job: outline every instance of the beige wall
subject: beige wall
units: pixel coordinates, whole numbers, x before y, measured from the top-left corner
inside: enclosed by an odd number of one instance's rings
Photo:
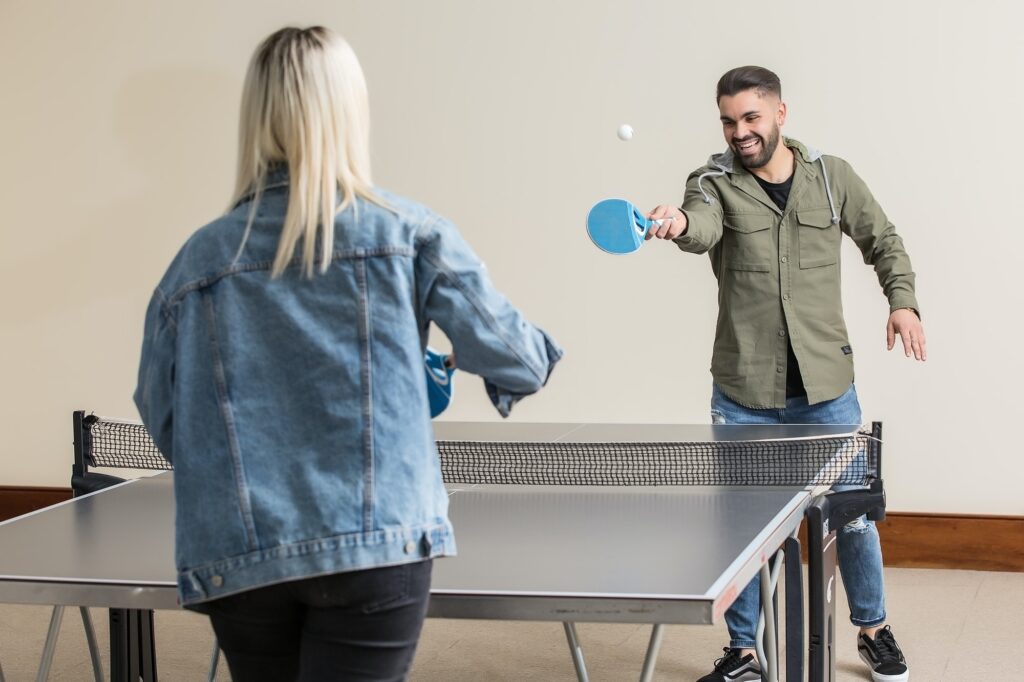
[[[626,258],[597,253],[584,238],[583,219],[591,203],[607,196],[627,196],[643,207],[679,200],[686,173],[723,147],[712,92],[725,69],[748,62],[768,65],[781,75],[790,111],[787,133],[851,162],[871,186],[905,239],[917,271],[931,358],[924,366],[884,350],[885,303],[872,273],[851,247],[846,251],[844,292],[865,416],[887,424],[886,477],[893,510],[1023,514],[1020,391],[1022,388],[1020,254],[1024,247],[1020,214],[1024,53],[1018,33],[1020,11],[1011,2],[958,3],[952,10],[925,0],[897,3],[472,2],[268,2],[81,3],[0,1],[0,130],[4,160],[0,167],[0,377],[4,434],[0,442],[0,484],[67,485],[70,456],[70,411],[83,407],[108,416],[135,417],[131,401],[144,307],[152,287],[186,235],[224,209],[232,181],[237,101],[246,60],[259,39],[285,23],[325,23],[346,35],[361,57],[371,87],[375,173],[379,184],[424,201],[455,220],[489,265],[497,284],[569,350],[546,391],[518,407],[514,419],[543,421],[706,422],[716,287],[706,260],[657,242]],[[450,419],[496,419],[477,378],[460,374]],[[614,137],[619,123],[633,124],[637,136],[627,144]]]

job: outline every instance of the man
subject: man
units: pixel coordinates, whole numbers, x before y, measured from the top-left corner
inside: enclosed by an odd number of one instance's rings
[[[851,237],[874,269],[890,305],[886,343],[891,351],[899,334],[906,356],[926,360],[926,342],[914,289],[914,273],[900,237],[864,183],[845,161],[819,152],[780,134],[787,112],[778,77],[766,68],[747,66],[728,71],[717,84],[717,99],[727,149],[689,176],[682,208],[660,204],[648,216],[663,221],[647,238],[671,239],[686,253],[708,253],[719,285],[719,311],[712,363],[713,385],[711,411],[714,423],[862,423],[854,382],[853,353],[843,319],[840,286],[840,244],[843,233]],[[861,517],[843,529],[838,540],[839,561],[851,608],[851,621],[858,626],[858,649],[876,682],[909,680],[908,667],[886,621],[880,544],[874,524]],[[732,641],[711,672],[698,682],[738,682],[762,679],[754,651],[760,588],[755,578],[725,615]]]

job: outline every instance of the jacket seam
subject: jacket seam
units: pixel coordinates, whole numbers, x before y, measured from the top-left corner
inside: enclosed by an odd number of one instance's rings
[[[162,317],[169,326],[177,333],[177,324],[170,305],[167,298],[158,286],[154,291],[154,295],[158,300],[160,312]]]
[[[511,343],[504,331],[487,309],[462,282],[460,278],[452,271],[445,267],[442,262],[431,257],[428,251],[421,249],[419,254],[437,270],[438,274],[452,283],[455,287],[473,307],[481,318],[486,322],[490,329],[505,345],[512,355],[540,381],[545,381],[547,377],[546,373],[533,367],[525,356],[518,351],[515,344]],[[426,239],[420,239],[420,231],[437,223],[440,219],[435,216],[433,220],[425,219],[417,231],[416,244],[422,244]]]
[[[395,529],[387,529],[348,533],[307,539],[263,549],[258,548],[236,555],[190,567],[183,567],[179,572],[183,574],[194,574],[204,577],[216,574],[226,575],[234,570],[273,560],[295,558],[347,548],[374,548],[398,545],[403,546],[411,539],[421,538],[425,534],[437,533],[447,537],[452,535],[449,524],[441,521],[416,524]]]
[[[415,563],[441,556],[455,556],[457,550],[450,523],[442,518],[432,522],[420,523],[404,527],[397,532],[392,529],[363,533],[345,533],[302,540],[263,549],[245,552],[191,566],[179,566],[177,583],[180,602],[187,606],[255,588],[285,582],[297,574],[307,578],[347,571]],[[223,586],[212,589],[205,583],[219,576],[226,580]],[[410,540],[418,540],[418,551],[410,553],[406,549]]]
[[[419,251],[426,239],[422,234],[423,232],[432,227],[440,221],[440,216],[434,214],[424,217],[424,218],[417,227],[414,234],[414,250]]]
[[[249,263],[232,265],[207,276],[192,280],[179,287],[171,297],[167,299],[168,305],[174,305],[191,292],[208,287],[225,278],[238,274],[272,269],[273,260],[263,260]],[[336,250],[332,252],[332,259],[359,260],[376,257],[389,257],[394,256],[415,257],[415,249],[404,246],[396,247],[382,247],[370,249],[352,249]],[[287,268],[301,266],[301,257],[295,257],[288,263]]]
[[[371,530],[373,526],[374,505],[373,492],[375,474],[374,465],[373,410],[372,412],[373,394],[371,365],[372,359],[370,310],[369,299],[369,286],[365,260],[360,260],[356,267],[356,280],[360,295],[359,333],[361,342],[361,365],[360,374],[363,387],[362,394],[363,440],[363,530]]]
[[[506,347],[519,361],[523,366],[533,373],[537,380],[542,381],[546,380],[546,375],[532,366],[529,361],[510,340],[502,327],[488,310],[454,272],[447,270],[429,256],[423,255],[437,269],[438,273],[452,284],[476,310],[481,319],[485,321],[492,332],[504,343]]]
[[[258,542],[248,489],[245,483],[246,478],[237,437],[233,413],[228,396],[226,375],[220,351],[219,342],[216,330],[216,321],[212,297],[204,296],[204,304],[208,320],[212,359],[219,406],[226,432],[237,494],[246,534],[247,543],[251,549],[258,549]]]

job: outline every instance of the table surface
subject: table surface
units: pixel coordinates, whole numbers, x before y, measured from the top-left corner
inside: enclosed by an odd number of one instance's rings
[[[430,616],[511,619],[685,623],[714,623],[765,561],[799,525],[813,491],[802,487],[715,486],[584,486],[448,484],[451,514],[459,555],[435,561]],[[173,550],[173,473],[167,472],[63,503],[0,524],[0,602],[53,604],[58,603],[130,608],[176,608]],[[543,443],[708,442],[799,439],[853,434],[856,426],[794,426],[772,427],[438,422],[434,425],[437,440]]]

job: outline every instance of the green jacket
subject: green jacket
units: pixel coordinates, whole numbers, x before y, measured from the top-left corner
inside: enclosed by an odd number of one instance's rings
[[[784,408],[786,402],[787,334],[797,359],[810,404],[836,398],[848,389],[853,379],[853,357],[843,316],[840,283],[840,246],[843,232],[851,237],[875,271],[892,310],[907,308],[919,311],[914,288],[915,276],[900,236],[864,183],[844,160],[824,155],[786,137],[783,141],[796,156],[793,183],[785,211],[780,211],[748,171],[734,159],[731,151],[712,156],[707,165],[693,172],[688,178],[682,210],[689,221],[686,233],[675,240],[682,251],[708,254],[719,285],[719,310],[711,371],[716,385],[733,400],[752,408]]]

